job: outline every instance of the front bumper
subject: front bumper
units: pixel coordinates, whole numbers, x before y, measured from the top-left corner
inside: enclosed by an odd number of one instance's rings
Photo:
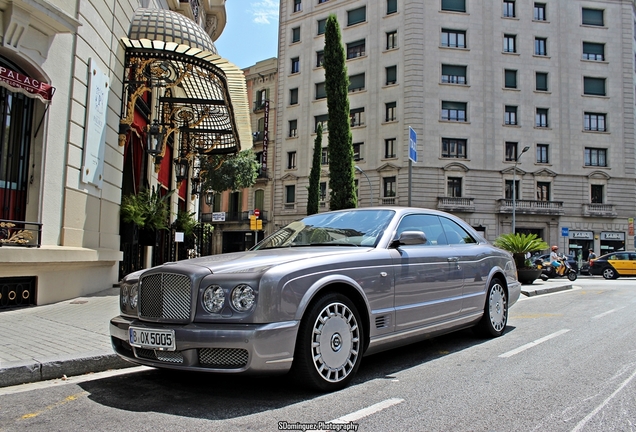
[[[180,326],[143,322],[136,319],[118,316],[110,320],[111,341],[114,351],[123,358],[138,364],[156,367],[184,370],[224,373],[285,373],[291,368],[299,322],[293,321],[264,324],[191,324]],[[164,351],[136,348],[129,344],[128,328],[132,326],[151,329],[175,330],[176,351]]]

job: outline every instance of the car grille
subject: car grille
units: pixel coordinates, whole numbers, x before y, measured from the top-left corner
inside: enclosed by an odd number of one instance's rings
[[[188,276],[170,273],[159,273],[146,276],[140,280],[139,291],[139,302],[140,318],[160,319],[164,319],[176,321],[189,322],[191,314],[192,295],[191,280]]]
[[[199,349],[199,363],[204,366],[229,369],[236,368],[241,368],[247,365],[248,357],[248,351],[243,349],[208,348],[203,349]]]
[[[139,358],[154,360],[171,363],[180,364],[184,361],[182,354],[179,352],[164,351],[148,349],[135,348],[135,356]]]

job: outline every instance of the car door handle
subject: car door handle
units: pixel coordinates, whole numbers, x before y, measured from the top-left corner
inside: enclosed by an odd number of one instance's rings
[[[459,261],[459,258],[457,257],[449,257],[447,258],[448,262],[455,262],[455,263]]]

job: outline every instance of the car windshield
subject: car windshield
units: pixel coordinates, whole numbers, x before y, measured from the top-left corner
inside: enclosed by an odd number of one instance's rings
[[[253,250],[289,247],[320,246],[352,246],[375,247],[395,213],[391,210],[357,210],[343,211],[312,215],[291,223],[266,238],[254,247]]]

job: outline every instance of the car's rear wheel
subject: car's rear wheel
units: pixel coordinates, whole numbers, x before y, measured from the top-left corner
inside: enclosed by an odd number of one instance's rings
[[[603,271],[603,273],[602,274],[605,279],[616,279],[618,276],[617,272],[612,268],[610,267],[606,267]]]
[[[351,380],[359,367],[361,361],[364,336],[360,316],[356,307],[350,299],[342,294],[330,293],[318,299],[308,310],[300,325],[292,371],[296,377],[312,388],[323,391],[333,391],[346,387]]]
[[[477,332],[482,335],[492,337],[497,337],[502,335],[507,324],[508,312],[508,302],[506,290],[503,284],[498,278],[494,278],[491,282],[488,290],[484,312],[482,318],[476,327]]]

